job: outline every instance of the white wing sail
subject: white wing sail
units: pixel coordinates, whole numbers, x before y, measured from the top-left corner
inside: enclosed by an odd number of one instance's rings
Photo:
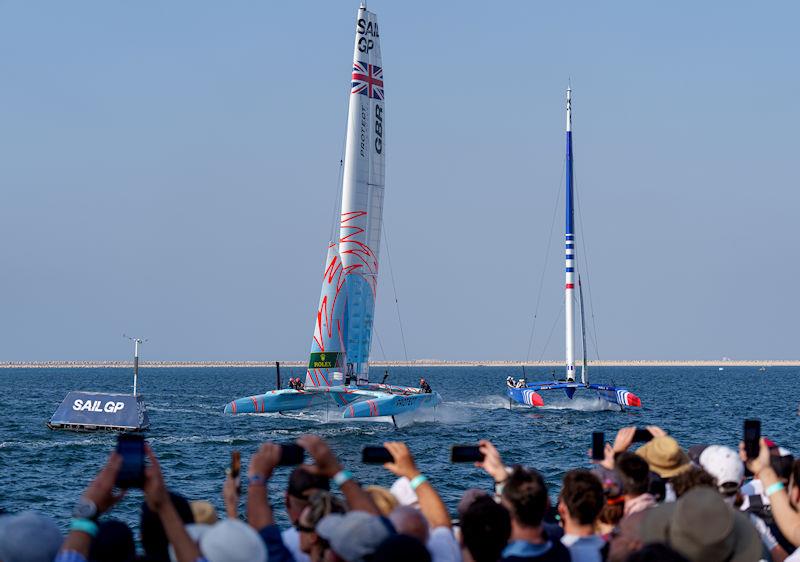
[[[368,383],[368,367],[376,294],[385,179],[385,96],[377,17],[362,5],[357,17],[343,181],[339,249],[344,269],[347,300],[345,315],[345,341],[348,371],[355,376],[359,384]]]

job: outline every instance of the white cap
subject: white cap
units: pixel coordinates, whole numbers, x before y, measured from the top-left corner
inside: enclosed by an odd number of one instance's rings
[[[698,459],[700,466],[710,474],[716,478],[719,487],[729,483],[733,483],[739,486],[744,476],[744,465],[737,452],[728,447],[717,445],[710,445],[701,454]]]
[[[191,538],[197,542],[202,555],[209,562],[267,562],[267,551],[263,541],[256,531],[244,522],[233,519],[225,519],[213,525],[195,524],[186,525],[186,529]],[[170,556],[174,560],[174,549],[170,544]]]

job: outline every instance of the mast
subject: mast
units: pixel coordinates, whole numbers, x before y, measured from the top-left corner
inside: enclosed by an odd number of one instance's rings
[[[574,282],[575,260],[574,212],[573,201],[573,163],[571,117],[571,90],[569,86],[566,92],[566,198],[565,253],[565,338],[566,380],[572,383],[575,379],[574,336]]]
[[[344,333],[348,375],[354,375],[358,384],[368,383],[368,367],[376,294],[385,179],[385,110],[383,73],[377,17],[362,4],[357,16],[342,192],[339,250],[344,270],[347,296]]]
[[[582,345],[582,363],[581,380],[582,384],[587,385],[588,383],[587,356],[586,334],[585,321],[585,314],[582,287],[580,276],[578,274],[578,285],[580,309]]]

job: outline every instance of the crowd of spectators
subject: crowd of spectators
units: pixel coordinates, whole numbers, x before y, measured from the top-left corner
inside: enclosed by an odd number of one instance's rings
[[[486,487],[465,490],[452,519],[433,482],[424,475],[407,446],[401,442],[384,443],[393,460],[382,466],[398,478],[391,489],[360,485],[322,438],[309,434],[296,440],[313,462],[294,466],[283,492],[283,507],[291,526],[283,530],[276,524],[266,490],[284,449],[279,444],[265,442],[249,460],[246,475],[229,474],[222,485],[224,517],[207,501],[191,501],[168,490],[156,454],[147,446],[138,547],[130,526],[107,515],[126,493],[115,486],[123,458],[115,451],[78,500],[66,538],[52,517],[33,511],[0,515],[0,561],[124,562],[137,560],[195,562],[311,562],[428,561],[439,562],[608,561],[800,561],[800,461],[768,439],[761,439],[758,457],[748,459],[742,443],[737,451],[721,445],[698,445],[685,449],[661,428],[650,426],[651,440],[633,451],[635,427],[621,428],[613,443],[606,443],[603,457],[565,473],[558,496],[551,498],[543,476],[532,467],[506,465],[494,445],[488,441],[478,443],[483,459],[474,465],[488,475]]]

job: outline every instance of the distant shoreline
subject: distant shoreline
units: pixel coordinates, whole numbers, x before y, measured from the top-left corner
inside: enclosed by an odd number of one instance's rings
[[[759,367],[800,366],[800,360],[605,360],[603,361],[589,361],[589,366],[622,367]],[[460,361],[438,360],[417,360],[415,361],[374,361],[369,364],[374,367],[521,367],[550,367],[555,368],[563,366],[563,361],[522,362],[518,361]],[[275,361],[142,361],[139,366],[146,368],[263,368],[274,367]],[[0,369],[69,368],[132,368],[132,361],[35,361],[31,362],[0,362]],[[300,361],[280,361],[281,365],[287,367],[305,367],[307,363]]]

